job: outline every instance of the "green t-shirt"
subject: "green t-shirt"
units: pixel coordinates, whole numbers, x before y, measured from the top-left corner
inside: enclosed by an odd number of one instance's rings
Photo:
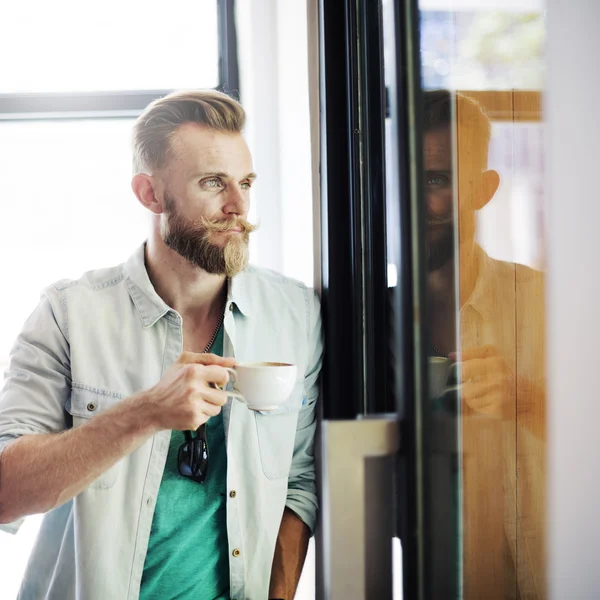
[[[178,450],[185,440],[182,431],[172,431],[165,468],[158,495],[141,585],[140,600],[204,600],[229,599],[229,558],[226,519],[226,483],[227,461],[223,419],[221,414],[207,421],[208,471],[205,481],[201,484],[179,475],[177,464]],[[211,351],[220,356],[223,352],[223,327],[221,329]]]

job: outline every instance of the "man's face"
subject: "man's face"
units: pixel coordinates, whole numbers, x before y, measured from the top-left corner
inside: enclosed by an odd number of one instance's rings
[[[427,210],[427,233],[428,253],[427,262],[429,271],[438,270],[454,258],[454,222],[452,136],[449,128],[426,132],[424,139],[425,195]]]
[[[425,193],[427,214],[428,267],[429,272],[438,270],[455,259],[454,235],[458,236],[458,246],[461,251],[461,257],[471,255],[462,251],[474,242],[475,237],[476,211],[481,209],[492,199],[499,185],[499,175],[494,171],[485,170],[486,157],[482,157],[475,148],[481,147],[473,137],[473,131],[467,127],[457,132],[457,150],[449,127],[426,132],[424,140]],[[453,157],[456,151],[457,177],[453,177]],[[455,189],[457,193],[457,201],[455,206]]]
[[[252,160],[247,146],[241,134],[217,132],[195,124],[186,124],[179,128],[171,140],[172,156],[168,165],[157,174],[163,197],[164,211],[160,218],[160,232],[165,244],[193,264],[212,274],[225,274],[231,278],[246,267],[248,260],[248,248],[249,234],[256,229],[246,220],[249,208],[249,192],[255,178],[252,168]]]

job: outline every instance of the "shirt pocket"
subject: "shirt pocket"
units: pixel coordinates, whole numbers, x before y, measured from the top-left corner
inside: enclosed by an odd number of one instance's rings
[[[299,412],[304,402],[303,382],[298,382],[295,387],[290,399],[281,405],[274,411],[255,411],[255,418],[262,469],[267,478],[273,480],[288,477],[294,450],[295,438]]]
[[[72,416],[73,422],[73,429],[86,423],[96,415],[110,408],[125,399],[125,396],[108,390],[96,388],[73,382],[70,399],[67,403],[66,408],[67,412]],[[109,489],[114,485],[118,477],[122,464],[120,459],[117,463],[106,471],[90,484],[89,488],[94,489]]]

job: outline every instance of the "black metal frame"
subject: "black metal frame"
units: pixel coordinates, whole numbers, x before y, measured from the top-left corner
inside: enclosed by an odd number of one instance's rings
[[[384,140],[385,91],[383,80],[381,17],[378,2],[342,0],[320,1],[321,64],[321,182],[323,310],[328,348],[323,371],[324,396],[327,400],[323,413],[324,419],[353,419],[360,415],[385,412],[387,347],[382,341],[386,336],[386,268]]]
[[[399,203],[399,222],[391,224],[399,233],[398,256],[388,257],[399,267],[399,285],[391,293],[387,288],[387,266],[385,172],[385,119],[388,108],[383,72],[381,2],[370,0],[320,0],[321,188],[323,310],[327,350],[323,372],[323,416],[325,420],[348,419],[390,411],[401,415],[400,518],[403,544],[405,597],[420,600],[430,598],[431,590],[427,577],[431,560],[429,529],[430,503],[427,481],[429,455],[427,395],[427,363],[425,287],[425,213],[422,191],[421,94],[418,0],[395,0],[394,5],[396,57],[389,107],[393,122],[397,162],[399,197],[386,200]],[[388,382],[397,396],[391,404]],[[388,380],[392,360],[393,381]]]
[[[239,100],[240,98],[240,89],[237,44],[237,37],[235,25],[235,0],[218,0],[219,52],[219,78],[220,80],[219,89]]]
[[[362,284],[357,278],[360,274],[357,211],[359,189],[355,169],[358,162],[356,138],[360,133],[355,113],[356,93],[353,89],[352,69],[356,62],[354,45],[349,41],[355,23],[352,2],[346,0],[321,0],[319,7],[320,32],[321,176],[322,292],[322,308],[327,350],[322,371],[323,389],[323,419],[354,419],[360,413],[363,402],[363,371],[356,365],[362,365],[363,347],[361,318]]]
[[[399,285],[393,297],[396,362],[397,409],[402,418],[400,425],[401,452],[399,470],[399,493],[401,497],[399,514],[403,551],[403,570],[404,596],[416,600],[432,598],[431,575],[432,548],[430,534],[431,501],[428,477],[430,472],[430,403],[425,401],[428,396],[427,320],[425,260],[426,254],[426,220],[422,178],[423,169],[421,75],[418,0],[395,0],[394,5],[396,65],[391,93],[390,109],[395,132],[399,189],[399,256],[393,258],[399,269],[398,277]]]
[[[364,107],[361,126],[362,144],[362,220],[365,341],[365,362],[366,382],[365,413],[372,414],[395,412],[394,400],[388,388],[389,345],[384,342],[389,335],[388,319],[386,207],[385,139],[386,97],[383,44],[384,39],[381,3],[370,0],[360,4],[359,27],[358,39],[363,41],[360,54],[361,62],[361,96]]]
[[[129,118],[137,116],[150,102],[174,90],[134,90],[91,92],[55,93],[0,94],[0,121],[94,118]],[[217,0],[219,39],[219,84],[217,88],[239,99],[240,92],[234,7],[235,0]]]

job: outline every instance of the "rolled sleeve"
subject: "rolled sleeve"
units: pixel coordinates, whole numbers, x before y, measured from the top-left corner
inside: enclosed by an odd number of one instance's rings
[[[70,393],[70,370],[69,347],[63,326],[59,324],[62,317],[60,297],[55,299],[54,305],[46,293],[25,324],[11,351],[8,368],[5,374],[5,381],[0,394],[0,458],[3,451],[10,443],[22,436],[30,434],[45,434],[58,432],[66,429],[65,405]]]
[[[305,376],[305,386],[306,401],[299,415],[292,461],[288,483],[286,506],[297,514],[314,534],[316,523],[318,507],[316,488],[316,477],[314,451],[314,442],[316,427],[316,405],[319,395],[319,377],[321,369],[323,356],[323,345],[320,306],[318,299],[314,292],[310,292],[310,296],[308,300],[308,342],[307,346],[309,354],[308,367]]]

